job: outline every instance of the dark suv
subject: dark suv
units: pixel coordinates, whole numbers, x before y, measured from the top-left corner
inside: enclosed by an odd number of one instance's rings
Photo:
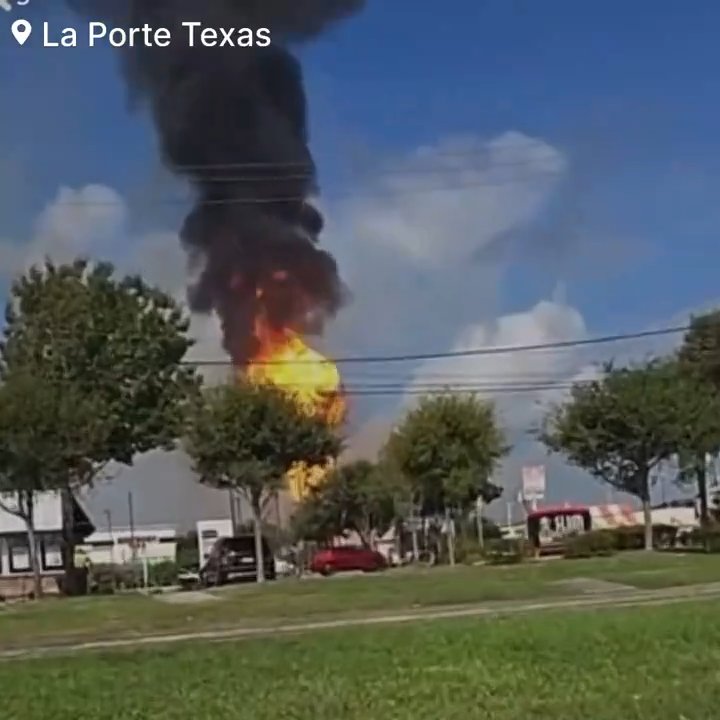
[[[248,581],[254,581],[257,577],[257,567],[255,551],[255,538],[251,535],[228,538],[220,538],[213,547],[207,561],[200,571],[200,583],[205,586],[215,586],[233,582]],[[274,557],[267,542],[264,537],[262,541],[265,578],[273,581],[276,577],[276,571]]]

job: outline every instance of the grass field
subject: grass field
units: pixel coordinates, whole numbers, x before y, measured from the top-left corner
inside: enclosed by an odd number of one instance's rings
[[[39,603],[0,607],[0,650],[49,643],[91,639],[124,638],[140,635],[258,625],[272,625],[290,621],[338,618],[414,609],[549,597],[577,594],[577,590],[555,583],[573,577],[597,578],[649,589],[720,581],[720,556],[704,555],[679,556],[660,554],[630,553],[606,559],[568,561],[562,560],[511,567],[465,567],[399,571],[376,576],[280,582],[262,587],[251,585],[223,589],[215,602],[198,605],[169,605],[151,597],[131,595],[63,600],[52,599]]]
[[[99,654],[0,664],[4,717],[28,720],[190,720],[285,719],[304,720],[439,720],[490,718],[494,720],[526,720],[530,718],[563,720],[715,720],[720,684],[720,602],[707,602],[674,606],[563,614],[546,612],[539,616],[485,621],[446,621],[408,626],[321,632],[301,637],[247,642],[185,645],[166,650]]]

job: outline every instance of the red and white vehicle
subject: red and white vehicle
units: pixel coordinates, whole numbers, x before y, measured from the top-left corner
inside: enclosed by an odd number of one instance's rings
[[[569,536],[594,530],[637,525],[638,521],[636,512],[632,507],[623,505],[567,505],[547,506],[528,513],[527,522],[528,541],[538,554],[553,554],[562,551],[564,540]]]

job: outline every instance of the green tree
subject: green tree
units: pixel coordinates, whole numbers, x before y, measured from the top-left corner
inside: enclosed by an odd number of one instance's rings
[[[42,595],[41,572],[35,526],[35,509],[39,495],[45,492],[63,490],[66,482],[65,467],[67,455],[88,450],[100,439],[88,433],[84,418],[97,411],[97,402],[92,396],[72,392],[60,392],[57,387],[41,376],[20,372],[13,372],[6,375],[0,387],[0,508],[22,520],[26,529],[29,553],[33,575],[35,598]],[[102,426],[89,429],[94,433],[103,432]]]
[[[497,423],[493,405],[473,395],[446,394],[424,397],[415,408],[410,411],[392,433],[383,452],[383,462],[407,481],[412,503],[424,517],[445,514],[448,519],[456,509],[466,511],[473,507],[479,495],[486,504],[500,496],[501,490],[489,480],[502,458],[510,450]],[[453,554],[451,539],[448,535],[451,563]]]
[[[135,455],[159,448],[172,449],[182,430],[183,411],[187,400],[197,387],[196,372],[181,363],[191,343],[186,335],[188,320],[172,297],[134,277],[115,278],[112,264],[91,265],[80,259],[72,264],[57,266],[48,261],[41,267],[35,267],[13,284],[6,312],[6,325],[0,353],[0,379],[16,371],[42,377],[54,393],[77,399],[76,427],[84,427],[84,432],[73,435],[63,453],[65,514],[68,521],[72,519],[70,493],[93,482],[99,472],[111,462],[131,465]],[[73,541],[71,531],[65,537],[66,568],[72,568]]]
[[[341,449],[341,441],[321,418],[307,415],[293,398],[284,391],[271,385],[241,382],[209,389],[198,399],[189,415],[185,446],[201,482],[219,489],[234,489],[243,494],[252,511],[255,534],[258,582],[264,582],[265,576],[262,548],[262,516],[267,505],[283,487],[289,470],[295,463],[304,461],[310,465],[326,463],[328,457],[335,457]]]
[[[373,536],[388,529],[395,519],[395,490],[379,466],[367,461],[361,460],[338,467],[332,471],[321,485],[313,489],[298,509],[298,527],[306,536],[302,539],[325,541],[348,532],[355,532],[366,547],[371,545]]]
[[[684,420],[683,411],[678,409],[679,389],[677,367],[673,361],[652,361],[639,366],[618,368],[608,365],[602,378],[591,382],[575,383],[568,401],[551,409],[545,421],[540,437],[551,452],[562,453],[570,463],[583,469],[609,485],[639,498],[643,507],[646,549],[652,550],[651,475],[653,469],[676,453],[680,437],[678,428]]]
[[[447,394],[422,398],[416,407],[410,411],[391,434],[383,453],[384,462],[395,468],[408,481],[413,500],[423,515],[439,514],[448,509],[473,507],[477,497],[481,496],[486,504],[500,496],[501,490],[489,480],[502,458],[509,452],[503,433],[497,424],[493,405],[473,395]]]
[[[720,309],[709,313],[691,318],[690,327],[686,334],[678,355],[681,371],[685,374],[684,383],[690,398],[695,398],[696,413],[702,418],[701,422],[687,429],[684,445],[681,449],[680,462],[681,469],[680,478],[681,483],[695,482],[700,506],[700,523],[705,524],[711,521],[708,495],[706,458],[708,454],[717,454],[720,449],[719,433],[713,425],[717,406],[717,396],[720,391]]]

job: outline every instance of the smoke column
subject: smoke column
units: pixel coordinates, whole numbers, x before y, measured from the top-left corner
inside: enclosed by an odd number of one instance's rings
[[[316,171],[308,146],[307,111],[301,66],[287,45],[307,41],[327,30],[333,23],[362,9],[365,0],[67,0],[71,7],[88,18],[122,26],[168,27],[173,33],[173,44],[166,48],[136,48],[124,50],[122,62],[132,101],[149,107],[158,133],[164,162],[175,174],[187,178],[195,189],[195,204],[185,221],[180,237],[188,255],[192,281],[188,297],[193,312],[217,312],[222,322],[225,347],[237,365],[244,365],[257,351],[253,320],[262,311],[273,328],[290,328],[303,333],[320,333],[325,319],[332,317],[342,304],[346,293],[333,257],[317,245],[324,219],[308,199],[317,192]],[[273,41],[271,48],[191,48],[180,41],[183,21],[199,21],[214,28],[270,28]]]

